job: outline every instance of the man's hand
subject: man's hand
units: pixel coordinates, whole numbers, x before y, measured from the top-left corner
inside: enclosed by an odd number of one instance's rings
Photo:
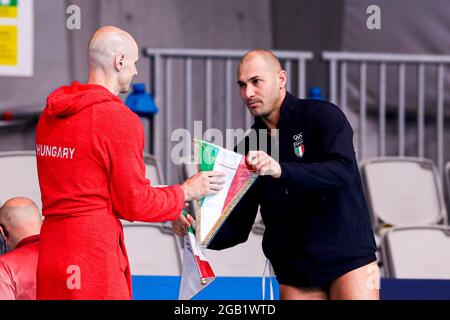
[[[281,167],[279,163],[263,151],[249,151],[246,158],[246,162],[249,164],[256,174],[261,175],[269,175],[275,178],[279,178],[281,175]]]
[[[186,231],[191,225],[195,228],[195,220],[191,215],[187,214],[187,218],[185,217],[183,213],[181,213],[178,218],[177,220],[172,222],[172,229],[175,234],[179,236],[184,236],[187,234]]]
[[[185,195],[185,201],[197,200],[207,195],[213,194],[217,194],[222,188],[225,182],[225,174],[221,172],[217,171],[204,171],[198,173],[185,181],[181,186],[183,188]]]

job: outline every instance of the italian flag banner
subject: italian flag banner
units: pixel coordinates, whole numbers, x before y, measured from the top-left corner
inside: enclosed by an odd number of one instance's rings
[[[220,171],[224,173],[226,182],[224,186],[218,194],[207,196],[196,202],[196,222],[197,220],[196,235],[197,243],[206,247],[229,215],[235,206],[255,181],[257,177],[245,163],[245,156],[239,154],[202,140],[194,140],[195,153],[196,159],[199,164],[199,171]]]
[[[207,286],[215,280],[215,275],[203,252],[203,248],[196,243],[195,232],[191,225],[187,230],[187,234],[184,238],[184,251],[182,273],[179,294],[179,300],[190,300]],[[187,214],[184,210],[185,216]]]

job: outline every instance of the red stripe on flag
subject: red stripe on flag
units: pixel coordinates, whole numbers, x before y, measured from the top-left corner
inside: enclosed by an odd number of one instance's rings
[[[242,188],[246,183],[252,175],[253,173],[250,169],[246,164],[245,161],[245,157],[242,157],[241,161],[237,169],[237,171],[232,181],[226,198],[223,206],[222,211],[223,212],[227,206],[234,197]]]
[[[206,261],[201,260],[198,256],[195,256],[195,258],[197,262],[200,269],[201,275],[201,277],[206,278],[216,277],[212,269],[211,268],[210,264]]]

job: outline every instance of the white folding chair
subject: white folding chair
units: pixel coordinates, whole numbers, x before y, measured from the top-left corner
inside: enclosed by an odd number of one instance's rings
[[[406,157],[370,158],[362,162],[361,171],[374,229],[380,234],[388,227],[416,226],[442,224],[446,224],[447,217],[441,181],[436,167],[432,160]]]
[[[252,231],[247,241],[234,247],[218,251],[208,249],[206,254],[217,275],[222,277],[260,277],[263,275],[266,258],[262,250],[262,234]]]
[[[145,175],[150,181],[152,186],[160,185],[164,185],[164,180],[162,174],[161,168],[157,162],[155,157],[149,154],[144,154],[144,161],[146,169],[146,175]]]
[[[386,232],[383,238],[381,246],[381,251],[383,256],[385,276],[392,278],[415,279],[450,279],[450,229],[446,226],[418,226],[414,227],[393,228]]]
[[[132,223],[125,223],[124,228],[125,244],[127,249],[130,265],[132,275],[177,276],[181,274],[182,252],[179,240],[172,232],[170,224],[158,223],[145,223],[136,222]]]
[[[255,223],[247,241],[246,242],[230,248],[218,251],[206,249],[206,255],[216,275],[220,277],[250,278],[260,278],[262,282],[261,287],[262,292],[261,297],[263,300],[267,298],[265,291],[266,287],[266,279],[269,283],[269,297],[272,301],[274,295],[273,290],[272,277],[274,276],[272,268],[264,254],[262,248],[263,230],[254,227],[259,223]]]
[[[11,152],[0,152],[0,200],[1,204],[13,197],[20,196],[28,197],[34,201],[41,211],[42,209],[41,197],[36,162],[36,156],[34,151],[15,151]]]

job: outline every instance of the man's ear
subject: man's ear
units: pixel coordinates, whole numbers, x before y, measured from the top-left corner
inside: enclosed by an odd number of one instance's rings
[[[0,225],[0,233],[2,237],[2,238],[6,240],[7,239],[5,230],[4,230],[2,225]]]
[[[285,88],[287,79],[287,72],[285,70],[281,70],[279,73],[278,77],[279,81],[280,89],[281,89]]]
[[[124,58],[125,60],[124,54],[120,54],[115,57],[115,67],[117,71],[121,71],[123,69],[124,65]]]

